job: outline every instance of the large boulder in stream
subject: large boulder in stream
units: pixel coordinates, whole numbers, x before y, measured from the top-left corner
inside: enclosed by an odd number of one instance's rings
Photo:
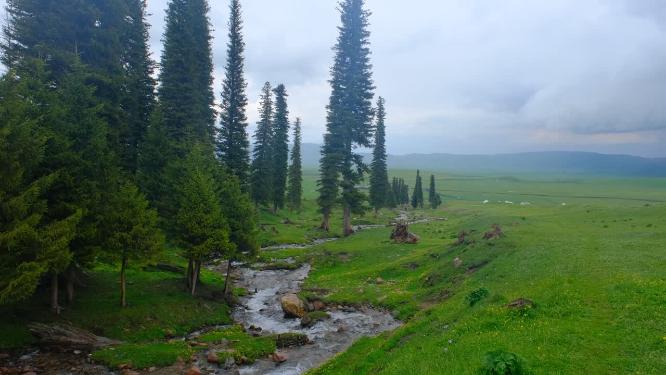
[[[282,296],[280,300],[282,308],[284,312],[286,317],[295,318],[301,318],[305,316],[306,310],[304,302],[295,294],[287,294]]]

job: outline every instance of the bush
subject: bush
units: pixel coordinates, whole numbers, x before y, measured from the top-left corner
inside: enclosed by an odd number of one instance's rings
[[[485,358],[485,362],[481,369],[480,373],[484,375],[528,375],[529,373],[525,367],[522,359],[515,354],[506,351],[498,350],[486,354]]]
[[[486,288],[481,288],[471,292],[466,298],[470,306],[473,306],[479,302],[487,296],[488,296],[489,292]]]

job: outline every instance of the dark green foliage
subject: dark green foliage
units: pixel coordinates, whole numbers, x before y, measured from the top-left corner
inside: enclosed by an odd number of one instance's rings
[[[394,190],[394,185],[387,180],[387,189],[388,187],[386,198],[386,207],[391,208],[396,208],[398,204],[398,202],[397,197]]]
[[[217,139],[217,153],[232,174],[238,178],[242,186],[246,186],[249,172],[249,142],[246,128],[247,126],[246,108],[248,101],[245,91],[247,84],[244,77],[244,53],[245,45],[242,35],[242,29],[241,8],[239,0],[232,0],[230,5],[229,40],[227,46],[227,62],[225,68],[225,78],[223,84],[221,110],[220,116],[221,120],[220,128]]]
[[[441,197],[437,192],[436,187],[435,180],[435,176],[431,175],[430,179],[429,194],[429,202],[430,206],[432,209],[436,209],[442,204]]]
[[[400,178],[396,178],[394,177],[391,185],[391,189],[393,192],[395,198],[395,202],[397,206],[402,206],[410,204],[409,193],[409,186],[405,184],[404,179]]]
[[[8,66],[20,70],[27,69],[33,59],[43,60],[47,65],[48,79],[59,85],[75,69],[82,69],[86,72],[85,83],[95,87],[93,95],[99,106],[98,113],[107,126],[106,133],[109,148],[114,152],[123,170],[133,174],[136,170],[138,146],[146,128],[149,114],[152,109],[154,83],[150,75],[153,69],[147,49],[147,29],[144,19],[144,2],[137,0],[92,0],[84,2],[76,0],[12,0],[8,2],[9,25],[5,30],[4,61]]]
[[[371,164],[370,187],[370,204],[376,211],[388,204],[392,204],[390,196],[391,194],[388,182],[387,157],[386,148],[385,144],[386,140],[385,120],[386,116],[385,109],[385,102],[383,98],[379,97],[377,105],[375,133],[375,143],[373,151],[373,159]]]
[[[158,93],[165,134],[175,149],[173,153],[183,159],[194,144],[212,145],[214,131],[215,113],[213,109],[214,99],[212,88],[212,68],[211,41],[207,0],[172,0],[169,4],[166,17],[166,30],[163,37],[164,43],[160,74],[160,85]]]
[[[273,176],[272,142],[273,138],[273,110],[272,91],[270,83],[266,82],[262,90],[259,107],[260,119],[257,125],[257,129],[254,136],[253,158],[251,168],[251,195],[255,203],[265,205],[272,202],[271,199],[273,193],[271,183]]]
[[[523,360],[514,353],[498,350],[486,354],[484,363],[480,371],[481,374],[486,375],[526,375],[530,373],[525,367]]]
[[[374,86],[371,72],[368,23],[369,12],[364,9],[364,0],[345,0],[340,3],[341,17],[341,24],[337,41],[334,47],[335,55],[330,82],[332,90],[327,110],[327,131],[325,135],[320,164],[319,197],[319,205],[324,216],[323,229],[329,229],[328,218],[340,191],[344,212],[344,231],[346,236],[351,233],[351,212],[362,212],[365,197],[357,188],[367,168],[364,164],[361,156],[354,152],[355,146],[369,147],[371,143],[373,110],[372,103]]]
[[[230,174],[224,166],[218,164],[215,170],[215,180],[217,184],[218,198],[222,207],[222,212],[226,219],[229,226],[230,234],[230,241],[234,245],[227,249],[227,253],[223,254],[229,259],[236,260],[250,259],[256,255],[259,249],[257,237],[256,212],[255,208],[248,194],[242,190],[239,180],[234,176]]]
[[[469,293],[466,299],[470,306],[473,306],[479,302],[483,299],[488,296],[489,292],[486,288],[480,288],[478,289],[473,291]]]
[[[80,67],[62,80],[58,103],[63,113],[53,114],[57,117],[49,120],[49,130],[54,136],[48,144],[44,166],[45,170],[58,171],[59,176],[48,196],[52,215],[59,217],[69,215],[76,210],[81,210],[84,214],[79,224],[77,234],[71,245],[74,256],[73,262],[79,267],[90,267],[94,261],[103,236],[99,229],[105,216],[109,212],[107,205],[113,195],[118,193],[114,188],[121,172],[107,142],[107,127],[99,110],[98,100],[93,96],[94,89],[85,84],[86,75]]]
[[[409,205],[410,201],[409,190],[409,186],[404,183],[404,179],[403,181],[402,179],[400,187],[401,189],[401,194],[400,192],[402,204],[406,206]]]
[[[291,159],[291,163],[289,167],[288,176],[287,205],[292,210],[300,210],[302,204],[303,186],[302,164],[301,145],[302,141],[301,134],[301,119],[297,117],[294,127],[294,136],[290,159]]]
[[[343,153],[342,145],[338,141],[332,134],[324,134],[324,145],[322,146],[319,172],[320,176],[317,183],[319,196],[318,194],[317,202],[323,217],[321,229],[328,231],[330,228],[330,215],[334,207],[338,200],[339,188],[339,166]]]
[[[289,152],[289,114],[287,102],[287,94],[285,86],[281,84],[275,90],[275,110],[273,122],[273,138],[271,143],[272,151],[272,189],[273,208],[275,212],[280,209],[284,208],[287,179]]]
[[[157,212],[149,208],[149,204],[144,195],[140,193],[137,187],[131,183],[126,183],[118,188],[119,193],[114,195],[109,203],[109,212],[106,216],[103,228],[105,241],[104,246],[108,258],[120,264],[120,268],[121,306],[126,307],[126,296],[125,289],[126,285],[125,274],[129,261],[148,262],[154,258],[162,248],[164,242],[163,237],[157,226]]]
[[[196,146],[189,154],[180,170],[181,174],[178,184],[178,210],[175,220],[176,225],[174,229],[176,242],[185,250],[185,255],[190,261],[190,285],[192,294],[195,294],[201,263],[209,259],[214,254],[224,254],[230,252],[234,245],[229,241],[230,231],[228,223],[223,213],[215,178],[215,165],[216,161],[212,159],[212,155],[205,151],[206,147]]]
[[[173,0],[169,4],[166,14],[166,27],[163,37],[164,43],[160,73],[160,86],[158,91],[159,105],[154,113],[141,150],[139,171],[137,180],[141,188],[147,195],[154,207],[158,208],[164,226],[171,236],[175,232],[177,211],[179,206],[179,184],[182,180],[185,161],[193,148],[200,148],[202,154],[214,154],[214,127],[215,123],[214,98],[212,87],[212,68],[211,41],[207,0]]]
[[[138,169],[136,177],[137,183],[140,188],[146,195],[151,204],[158,209],[158,211],[163,218],[168,218],[172,216],[173,203],[168,200],[173,200],[173,182],[168,179],[166,173],[167,167],[171,161],[176,159],[175,148],[171,145],[171,141],[166,133],[160,105],[157,105],[152,115],[150,125],[146,133],[145,138],[141,145],[141,150],[138,162]]]
[[[37,80],[30,79],[20,80],[11,72],[2,77],[0,84],[0,173],[0,286],[0,305],[28,299],[34,292],[41,278],[45,273],[62,272],[71,262],[72,254],[69,247],[81,215],[78,211],[62,218],[50,217],[47,196],[54,183],[59,177],[58,173],[41,170],[44,161],[46,145],[51,138],[42,121],[47,118],[42,100],[50,97],[46,88]]]
[[[422,177],[420,176],[420,172],[421,171],[417,170],[417,174],[414,191],[412,195],[411,202],[412,207],[415,208],[423,208],[424,202],[423,192],[422,185]]]
[[[149,32],[145,21],[146,13],[146,3],[142,0],[125,0],[127,4],[128,16],[125,20],[126,24],[124,28],[125,34],[124,38],[123,59],[125,70],[121,105],[125,115],[125,132],[122,136],[120,156],[123,168],[132,174],[137,172],[139,160],[139,150],[146,136],[155,104],[155,81],[152,77],[155,63],[151,60],[148,48]]]

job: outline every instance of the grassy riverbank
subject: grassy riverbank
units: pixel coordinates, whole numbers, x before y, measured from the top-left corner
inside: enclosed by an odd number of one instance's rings
[[[589,180],[526,180],[502,178],[470,178],[454,180],[443,189],[461,191],[459,200],[449,200],[443,210],[422,212],[433,217],[447,216],[448,220],[415,225],[411,229],[422,237],[420,245],[393,245],[388,241],[389,229],[376,229],[359,233],[351,238],[305,250],[293,250],[271,253],[271,257],[295,256],[309,258],[314,268],[305,285],[305,295],[339,303],[354,304],[370,303],[390,309],[408,322],[393,334],[361,340],[348,351],[312,374],[407,374],[476,373],[482,366],[487,353],[499,350],[516,353],[533,373],[655,374],[666,372],[666,206],[660,201],[666,188],[663,180],[635,181]],[[500,224],[506,237],[488,242],[480,237],[493,224]],[[511,309],[506,305],[521,297],[535,302],[535,308]],[[481,289],[488,294],[471,307],[470,296]],[[472,233],[466,244],[455,245],[460,231]],[[457,257],[464,263],[457,269],[453,262]]]

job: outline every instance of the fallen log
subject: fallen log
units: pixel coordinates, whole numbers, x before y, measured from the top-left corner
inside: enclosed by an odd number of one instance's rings
[[[55,346],[59,348],[67,348],[87,350],[91,350],[98,349],[114,345],[120,344],[120,341],[114,340],[108,338],[95,335],[85,330],[68,325],[60,324],[53,324],[33,323],[29,325],[29,330],[34,337],[43,345],[48,346]]]

